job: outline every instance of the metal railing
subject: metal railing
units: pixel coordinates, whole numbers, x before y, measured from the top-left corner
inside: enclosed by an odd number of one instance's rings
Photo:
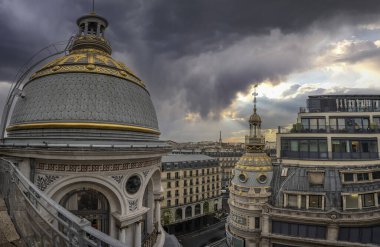
[[[359,126],[337,125],[332,125],[314,126],[310,125],[308,126],[304,126],[298,123],[299,124],[293,124],[293,126],[291,127],[285,127],[279,126],[278,129],[278,133],[380,133],[380,126],[373,126],[369,127],[363,126]]]
[[[159,234],[157,228],[158,230],[158,225],[156,222],[153,230],[143,241],[142,246],[143,247],[153,247],[157,240],[158,234]]]
[[[79,218],[48,197],[42,192],[20,172],[16,165],[9,161],[2,158],[0,160],[0,192],[7,206],[9,214],[17,230],[21,237],[28,246],[45,247],[55,246],[64,247],[98,247],[102,246],[117,247],[126,247],[125,244],[92,227],[88,220]]]
[[[281,153],[281,157],[284,158],[308,159],[323,160],[372,160],[380,158],[378,152],[314,152],[292,151],[282,150]]]

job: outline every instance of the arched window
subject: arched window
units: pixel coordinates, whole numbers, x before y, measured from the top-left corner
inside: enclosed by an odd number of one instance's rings
[[[199,204],[198,203],[195,207],[195,215],[199,215],[201,212],[201,205]]]
[[[90,221],[92,226],[93,227],[105,233],[109,234],[109,215],[110,213],[108,200],[106,198],[103,194],[95,190],[91,189],[81,189],[72,191],[67,194],[61,199],[60,204],[65,208],[77,216],[82,217]]]
[[[187,218],[192,217],[192,207],[190,206],[188,206],[185,211],[185,217]]]
[[[215,200],[214,203],[214,211],[218,211],[218,200]]]
[[[203,211],[205,214],[209,212],[209,203],[207,202],[206,201],[203,205]]]
[[[176,222],[177,220],[181,220],[182,218],[182,209],[181,208],[177,208],[175,214],[175,218]]]

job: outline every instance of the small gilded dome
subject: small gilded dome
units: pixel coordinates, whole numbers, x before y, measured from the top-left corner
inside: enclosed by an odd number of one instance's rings
[[[249,121],[250,123],[255,124],[260,124],[262,121],[260,115],[259,116],[256,112],[250,116]]]
[[[265,153],[249,153],[247,152],[242,156],[236,164],[236,168],[245,169],[252,169],[264,171],[265,170],[272,170],[272,165],[271,158]]]

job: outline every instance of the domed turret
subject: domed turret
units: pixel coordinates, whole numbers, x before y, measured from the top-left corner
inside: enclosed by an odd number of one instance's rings
[[[267,202],[271,192],[271,182],[273,175],[273,171],[271,159],[264,151],[265,143],[260,133],[261,129],[261,117],[257,114],[256,101],[256,87],[255,85],[254,100],[254,108],[253,113],[249,119],[250,132],[245,141],[246,152],[239,160],[236,164],[233,170],[233,177],[231,181],[229,205],[231,210],[226,229],[228,242],[234,242],[235,238],[244,240],[247,246],[253,243],[258,243],[260,239],[262,206]]]
[[[250,116],[249,121],[250,124],[261,127],[261,123],[262,121],[260,115],[259,116],[256,112],[256,107],[254,110],[254,113]]]
[[[37,139],[46,138],[65,139],[69,138],[79,140],[90,138],[103,141],[108,140],[120,141],[139,140],[157,140],[159,135],[156,113],[148,92],[142,80],[125,65],[111,58],[112,49],[104,34],[108,24],[106,19],[93,13],[81,17],[77,20],[78,32],[73,41],[68,54],[51,61],[33,74],[23,89],[24,98],[18,99],[11,117],[10,125],[7,129],[8,137],[17,139],[24,138],[33,138]],[[87,131],[78,131],[81,129],[87,129]]]

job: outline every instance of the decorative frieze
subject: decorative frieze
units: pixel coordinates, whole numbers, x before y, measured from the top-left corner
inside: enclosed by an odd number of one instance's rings
[[[56,180],[60,178],[60,176],[53,175],[39,174],[38,173],[36,180],[36,184],[38,188],[42,191],[46,191],[44,190],[52,183]]]
[[[150,159],[152,160],[135,161],[119,163],[101,164],[97,164],[69,163],[71,164],[44,163],[42,162],[37,165],[36,169],[39,170],[53,171],[64,172],[101,172],[116,171],[134,169],[138,168],[151,166],[156,165],[160,163],[160,159]]]
[[[246,218],[236,214],[233,212],[231,212],[230,216],[231,220],[241,225],[247,225],[247,221]]]

